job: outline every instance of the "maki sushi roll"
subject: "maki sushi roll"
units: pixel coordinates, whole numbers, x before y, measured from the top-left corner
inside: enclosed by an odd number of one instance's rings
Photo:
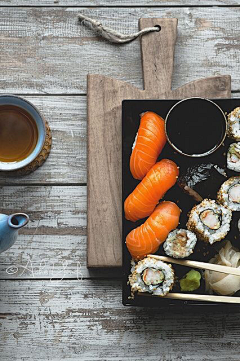
[[[188,230],[182,229],[175,229],[174,231],[170,232],[166,240],[163,245],[164,250],[167,255],[172,257],[175,258],[183,258],[187,257],[191,254],[192,254],[197,241],[197,239],[196,235],[192,232]]]
[[[232,112],[228,114],[228,136],[233,139],[239,141],[240,141],[240,107],[236,107]]]
[[[217,197],[217,201],[221,204],[227,207],[233,211],[240,211],[240,176],[235,176],[237,177],[232,177],[223,183],[218,193]]]
[[[227,168],[234,171],[239,172],[240,172],[240,142],[238,143],[232,143],[229,148],[228,150],[227,157]]]
[[[153,295],[164,296],[172,289],[174,282],[174,272],[172,266],[161,261],[150,257],[147,257],[142,260],[138,262],[132,271],[132,273],[129,277],[129,282],[131,289],[132,295],[136,292],[147,292],[153,294]]]
[[[187,229],[195,233],[198,238],[203,241],[208,242],[212,244],[215,242],[220,241],[224,238],[230,229],[230,223],[232,216],[231,210],[226,207],[222,205],[217,204],[215,200],[204,199],[201,203],[192,208],[189,217],[187,224]]]

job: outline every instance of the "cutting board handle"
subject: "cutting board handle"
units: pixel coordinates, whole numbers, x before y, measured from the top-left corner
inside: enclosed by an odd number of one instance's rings
[[[144,85],[144,89],[151,91],[155,88],[156,92],[162,93],[170,91],[171,89],[174,59],[174,51],[177,34],[177,26],[178,20],[175,18],[170,19],[154,18],[141,18],[139,21],[139,26],[140,30],[147,27],[152,27],[157,25],[161,28],[159,32],[152,32],[141,37],[142,62]]]

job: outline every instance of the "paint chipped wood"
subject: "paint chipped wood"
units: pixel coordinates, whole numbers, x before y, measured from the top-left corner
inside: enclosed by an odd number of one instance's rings
[[[176,361],[180,360],[189,361],[200,361],[204,360],[223,361],[227,359],[231,361],[238,361],[240,349],[239,340],[239,321],[236,315],[219,314],[207,315],[196,313],[164,314],[156,309],[122,307],[121,302],[121,282],[110,280],[84,280],[82,281],[35,281],[0,281],[1,325],[1,334],[0,353],[5,356],[4,360],[15,360],[17,355],[18,360],[80,360],[116,360],[126,359],[136,361],[146,359],[151,361],[160,360]]]
[[[78,0],[41,0],[41,3],[37,0],[0,0],[0,6],[8,6],[6,5],[14,6],[46,6],[54,7],[79,6],[90,6],[91,8],[95,7],[104,6],[129,6],[139,6],[137,7],[146,6],[180,6],[178,5],[185,6],[212,6],[217,5],[226,6],[239,5],[238,0],[136,0],[138,1],[118,0],[113,2],[113,0],[81,0],[80,4]]]
[[[40,279],[44,278],[51,279],[63,279],[85,277],[109,277],[120,276],[120,270],[116,270],[112,272],[103,269],[96,272],[88,271],[86,263],[87,254],[86,245],[86,209],[87,205],[86,196],[86,186],[28,186],[24,187],[20,186],[6,186],[0,188],[1,200],[1,212],[7,214],[23,211],[27,213],[30,217],[30,221],[27,226],[20,230],[18,239],[14,246],[0,255],[0,279]]]
[[[1,53],[5,55],[0,60],[1,70],[0,84],[2,92],[27,94],[31,93],[46,94],[86,94],[86,77],[87,73],[101,74],[129,82],[142,89],[142,82],[140,48],[138,40],[123,46],[114,46],[96,36],[93,31],[79,25],[77,17],[79,11],[100,21],[106,25],[124,33],[129,33],[138,29],[138,19],[142,17],[171,18],[178,18],[178,36],[175,53],[175,65],[173,81],[173,89],[190,81],[212,75],[231,74],[233,80],[232,85],[232,90],[240,90],[240,73],[238,63],[240,57],[239,30],[240,12],[238,8],[230,7],[224,8],[218,7],[214,8],[167,8],[163,7],[149,8],[90,8],[49,8],[43,7],[37,8],[21,7],[13,8],[3,7],[0,13],[0,22],[1,34],[0,43]]]

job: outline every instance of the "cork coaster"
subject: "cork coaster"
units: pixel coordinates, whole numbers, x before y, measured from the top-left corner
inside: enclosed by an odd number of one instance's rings
[[[39,154],[31,163],[24,167],[20,169],[12,171],[2,172],[0,173],[10,176],[24,176],[29,174],[33,172],[40,167],[41,167],[48,157],[49,156],[52,144],[52,137],[51,130],[47,121],[44,119],[46,131],[46,135],[44,144],[40,153]]]

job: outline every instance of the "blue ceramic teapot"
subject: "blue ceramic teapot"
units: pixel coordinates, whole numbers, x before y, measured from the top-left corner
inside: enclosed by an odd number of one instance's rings
[[[18,234],[18,230],[23,227],[28,223],[29,219],[28,215],[27,215],[23,213],[16,213],[9,216],[4,214],[0,214],[0,253],[2,253],[13,245],[17,239]]]

